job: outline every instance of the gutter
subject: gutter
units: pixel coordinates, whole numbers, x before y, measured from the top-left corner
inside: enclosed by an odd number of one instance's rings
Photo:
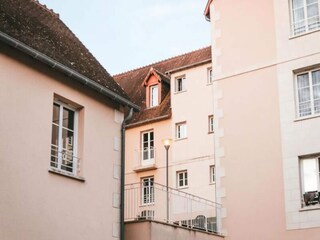
[[[166,71],[165,73],[167,74],[171,74],[175,72],[187,69],[193,67],[201,65],[206,63],[210,63],[211,62],[211,58],[198,62],[187,65],[181,67]]]
[[[126,125],[126,127],[127,129],[139,126],[145,124],[154,122],[167,119],[171,117],[171,114],[167,114],[167,115],[160,116],[155,118],[144,120],[139,122],[133,123]]]
[[[11,46],[32,57],[42,62],[74,79],[83,84],[87,86],[97,92],[109,98],[118,103],[129,107],[136,111],[140,111],[140,107],[129,100],[123,97],[109,89],[101,85],[89,78],[68,67],[40,52],[19,41],[4,33],[0,30],[0,41],[1,41]]]
[[[125,240],[124,218],[124,202],[125,188],[124,190],[125,184],[125,132],[126,122],[130,120],[132,117],[133,113],[133,109],[131,108],[127,116],[123,121],[121,127],[121,170],[120,193],[120,240]]]

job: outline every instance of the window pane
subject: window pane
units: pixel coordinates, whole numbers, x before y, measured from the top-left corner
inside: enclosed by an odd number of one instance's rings
[[[313,16],[317,16],[319,15],[318,8],[318,4],[317,3],[307,6],[307,14],[308,18],[315,17]]]
[[[318,99],[319,100],[315,100],[314,103],[314,113],[316,114],[320,113],[320,100]]]
[[[158,104],[158,85],[153,85],[155,86],[151,86],[150,89],[150,105],[151,107],[159,105]]]
[[[73,156],[72,152],[67,151],[63,151],[62,156],[62,158],[61,169],[66,171],[71,172],[73,171]]]
[[[56,146],[51,146],[51,157],[50,166],[57,168],[58,166],[58,147]]]
[[[301,103],[305,102],[310,101],[310,89],[308,88],[301,88],[301,90],[300,88],[298,92],[299,102]]]
[[[307,0],[306,3],[307,1],[307,5],[314,3],[315,3],[319,0]]]
[[[74,112],[71,110],[64,108],[63,111],[63,127],[67,128],[71,130],[75,129],[74,128]]]
[[[294,0],[292,1],[293,7],[293,9],[295,9],[299,7],[303,7],[304,3],[303,5],[303,0]]]
[[[73,132],[65,129],[62,129],[62,133],[63,147],[64,150],[73,151],[74,142],[74,138],[73,134],[74,134]]]
[[[297,8],[299,9],[295,9],[293,12],[293,18],[295,23],[297,23],[303,21],[305,18],[304,9],[302,8]]]
[[[311,102],[307,102],[299,104],[299,116],[301,117],[309,115],[311,115]]]
[[[317,171],[316,160],[314,159],[307,159],[302,161],[303,172],[302,174],[303,176],[303,181],[304,191],[306,192],[313,191],[317,191],[318,189],[317,176],[318,172]]]
[[[313,95],[315,96],[313,96],[315,100],[320,98],[320,85],[317,85],[313,86]]]
[[[58,146],[58,140],[59,132],[58,134],[59,130],[59,127],[54,124],[52,124],[52,138],[51,143],[56,146]]]
[[[59,109],[60,111],[59,107],[60,109],[59,105],[58,105],[54,103],[53,106],[53,115],[52,122],[56,124],[59,124],[59,111],[60,113]]]
[[[303,74],[297,76],[298,89],[301,88],[309,86],[309,80],[308,73]]]
[[[313,85],[318,84],[320,84],[320,70],[318,70],[313,72],[312,73],[312,81]]]

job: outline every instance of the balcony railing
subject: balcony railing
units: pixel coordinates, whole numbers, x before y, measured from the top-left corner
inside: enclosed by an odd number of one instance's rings
[[[80,170],[80,159],[74,156],[72,151],[62,150],[64,151],[58,151],[56,147],[52,145],[51,150],[51,155],[50,164],[51,168],[56,169],[63,172],[74,175],[78,174]]]
[[[156,155],[157,153],[156,148],[150,147],[149,148],[139,149],[140,150],[135,150],[135,163],[136,161],[135,167],[135,171],[141,171],[147,169],[153,168],[154,170],[156,167],[156,159],[157,159]]]
[[[160,184],[154,183],[152,189],[146,189],[139,183],[135,183],[133,184],[129,184],[125,186],[125,221],[133,221],[149,219],[150,220],[155,220],[163,222],[167,222],[185,227],[203,230],[205,231],[219,233],[218,224],[217,224],[220,217],[221,205],[216,203],[172,188],[168,188],[169,204],[169,215],[167,220],[167,211],[166,207],[167,195],[166,186]],[[148,198],[148,202],[144,200]]]

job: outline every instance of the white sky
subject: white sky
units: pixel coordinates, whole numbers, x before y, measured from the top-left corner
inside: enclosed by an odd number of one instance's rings
[[[98,60],[107,70],[111,74],[115,74],[152,63],[170,57],[204,47],[210,45],[210,25],[204,18],[203,13],[207,0],[97,0],[40,0],[40,2],[56,12],[64,22],[77,36]]]

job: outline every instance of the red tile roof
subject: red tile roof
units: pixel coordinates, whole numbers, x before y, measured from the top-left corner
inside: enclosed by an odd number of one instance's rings
[[[182,69],[209,62],[211,61],[211,46],[209,46],[204,48],[157,62],[152,64],[122,73],[113,76],[116,81],[120,84],[134,103],[141,107],[141,111],[139,113],[135,113],[130,123],[133,126],[142,124],[149,121],[153,121],[160,119],[169,118],[171,114],[170,93],[169,88],[164,94],[163,100],[159,106],[148,109],[146,107],[146,90],[143,82],[152,67],[163,79],[168,81],[162,81],[169,86],[168,80],[170,79],[170,73],[178,69]]]
[[[35,0],[0,0],[0,30],[10,36],[36,50],[59,62],[85,76],[123,97],[128,99],[127,95],[121,87],[116,83],[112,77],[81,42],[65,24],[59,19],[59,15],[48,9]]]

